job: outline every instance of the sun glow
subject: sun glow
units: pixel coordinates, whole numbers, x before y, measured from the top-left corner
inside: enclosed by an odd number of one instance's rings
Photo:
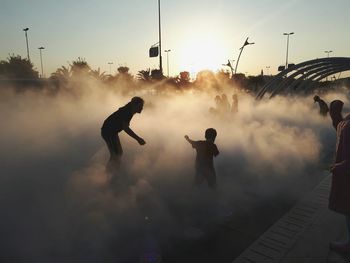
[[[205,34],[197,35],[192,35],[188,38],[184,40],[183,39],[182,48],[179,53],[179,66],[181,70],[189,71],[192,75],[202,70],[209,70],[216,71],[221,68],[223,63],[227,61],[228,57],[225,44],[222,41],[222,36],[221,38],[210,33],[206,32]]]

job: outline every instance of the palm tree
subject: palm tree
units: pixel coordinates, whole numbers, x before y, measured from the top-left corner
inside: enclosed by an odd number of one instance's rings
[[[80,76],[84,74],[88,74],[89,73],[91,69],[87,62],[86,62],[84,58],[78,57],[78,59],[72,62],[70,65],[71,68],[70,69],[73,77],[74,76]]]
[[[39,73],[35,70],[33,68],[33,64],[27,59],[23,59],[20,55],[16,55],[12,54],[5,60],[0,61],[0,75],[2,75],[6,77],[6,78],[17,79],[38,79]]]
[[[146,69],[148,70],[144,70],[138,71],[137,78],[138,80],[145,81],[150,81],[151,78],[150,69]]]
[[[94,78],[98,80],[105,81],[107,79],[107,75],[104,73],[106,73],[105,71],[103,72],[100,71],[100,68],[96,69],[98,70],[90,70],[90,75]]]

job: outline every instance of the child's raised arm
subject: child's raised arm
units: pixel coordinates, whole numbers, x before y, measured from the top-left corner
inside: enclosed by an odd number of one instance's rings
[[[194,141],[190,139],[188,135],[185,135],[184,137],[189,143],[193,145]]]

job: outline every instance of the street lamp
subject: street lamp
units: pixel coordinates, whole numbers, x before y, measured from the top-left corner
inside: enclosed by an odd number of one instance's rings
[[[27,50],[27,57],[29,62],[30,62],[29,49],[28,40],[27,31],[30,29],[28,28],[24,28],[23,30],[25,33],[26,42]]]
[[[44,75],[43,72],[43,67],[42,54],[42,50],[45,49],[45,48],[41,46],[41,47],[38,48],[40,53],[41,68],[41,77],[42,79]]]
[[[327,50],[329,51],[323,51],[327,54],[327,58],[329,58],[329,54],[333,52],[332,50]],[[328,81],[328,77],[326,77],[326,81]]]
[[[329,54],[333,52],[332,50],[327,50],[329,51],[323,51],[327,54],[327,58],[329,58]]]
[[[162,59],[162,55],[161,38],[161,13],[160,0],[158,0],[158,12],[159,28],[159,62],[160,72],[161,76],[163,76],[163,72]]]
[[[289,32],[291,33],[284,33],[282,34],[287,36],[287,45],[286,58],[286,62],[285,69],[289,68],[288,67],[288,58],[289,44],[289,36],[294,34],[294,32]]]
[[[171,51],[169,48],[168,50],[164,50],[165,53],[166,51],[167,57],[167,75],[169,79],[169,52]]]
[[[248,36],[244,43],[242,47],[240,48],[240,52],[237,60],[235,70],[235,74],[236,74],[238,66],[238,65],[240,58],[242,52],[245,46],[255,44],[253,43],[249,43],[248,41],[249,37]]]
[[[110,72],[110,76],[111,74],[111,65],[114,63],[112,62],[108,62],[109,66],[110,71],[109,69]]]

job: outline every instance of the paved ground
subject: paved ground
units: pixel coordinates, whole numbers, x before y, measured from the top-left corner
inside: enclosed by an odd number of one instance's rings
[[[329,211],[327,207],[330,182],[330,176],[327,176],[313,191],[306,196],[278,221],[272,226],[238,257],[232,263],[326,263],[350,263],[350,255],[343,255],[329,250],[329,242],[336,240],[340,241],[345,239],[346,235],[346,229],[344,216]]]

